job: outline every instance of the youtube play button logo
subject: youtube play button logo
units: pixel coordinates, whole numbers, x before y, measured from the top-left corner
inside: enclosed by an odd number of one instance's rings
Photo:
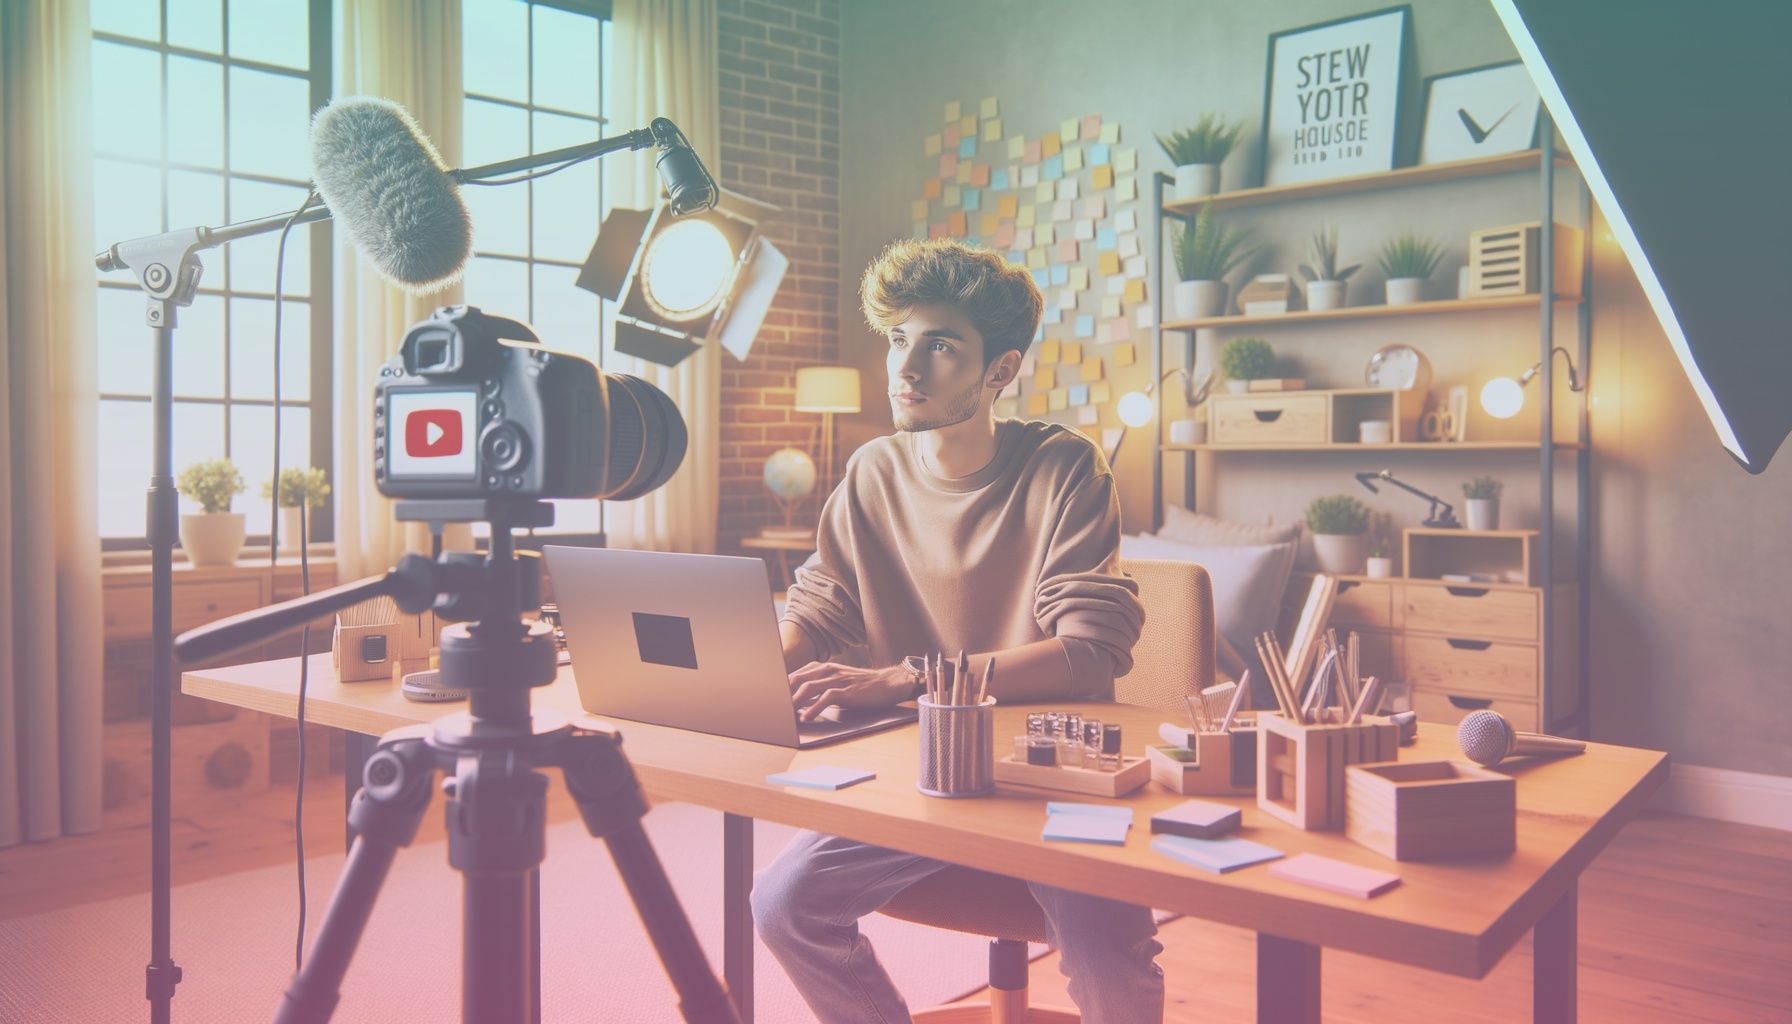
[[[389,393],[386,421],[392,425],[387,470],[396,479],[473,480],[478,476],[478,395],[476,391],[433,389]]]
[[[407,416],[404,431],[405,454],[412,458],[436,458],[458,455],[464,444],[461,414],[453,409],[434,408],[413,411]]]

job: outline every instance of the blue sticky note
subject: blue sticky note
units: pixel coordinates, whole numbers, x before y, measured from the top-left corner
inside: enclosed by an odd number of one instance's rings
[[[1090,314],[1079,314],[1075,322],[1075,333],[1078,338],[1094,337],[1094,317]]]
[[[1048,271],[1044,268],[1033,268],[1030,273],[1036,285],[1042,288],[1048,287],[1050,283],[1050,276]]]
[[[1083,814],[1053,814],[1048,817],[1042,833],[1043,840],[1087,842],[1114,845],[1124,845],[1132,821],[1108,816]]]
[[[1068,266],[1064,264],[1055,264],[1051,269],[1051,284],[1058,286],[1062,286],[1068,284]]]
[[[1060,324],[1062,321],[1062,310],[1055,306],[1048,306],[1044,311],[1042,317],[1042,322],[1048,324]]]
[[[1009,186],[1009,176],[1006,168],[992,170],[990,182],[990,187],[998,190],[1007,189]]]
[[[833,790],[839,789],[875,778],[876,772],[831,765],[820,765],[805,769],[768,775],[765,782],[774,785],[784,785]]]
[[[964,210],[980,210],[980,190],[976,188],[966,187],[961,190],[961,202]]]
[[[1110,153],[1109,146],[1104,143],[1095,143],[1088,147],[1086,162],[1091,165],[1105,165],[1110,163]]]
[[[967,134],[961,138],[958,151],[960,158],[974,158],[976,154],[977,141],[975,136]]]
[[[1089,390],[1088,385],[1072,385],[1068,390],[1068,405],[1075,407],[1087,405],[1089,400]]]
[[[1132,821],[1134,813],[1130,807],[1122,805],[1083,803],[1079,802],[1052,801],[1047,804],[1048,815],[1064,815],[1068,814],[1091,815]]]
[[[1043,162],[1040,176],[1042,180],[1053,181],[1063,178],[1063,163],[1061,154],[1046,158]]]
[[[1188,864],[1216,874],[1222,874],[1244,867],[1281,858],[1281,851],[1237,837],[1214,839],[1199,839],[1173,835],[1159,834],[1152,839],[1151,845],[1154,850]]]
[[[1008,263],[1020,266],[1024,266],[1026,262],[1026,253],[1021,250],[1011,250],[1007,256]]]
[[[1096,248],[1101,251],[1109,251],[1117,248],[1117,239],[1116,232],[1110,228],[1099,228],[1096,233]]]

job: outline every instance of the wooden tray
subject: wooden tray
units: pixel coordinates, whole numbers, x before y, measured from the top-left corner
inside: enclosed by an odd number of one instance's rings
[[[1124,757],[1120,771],[1110,772],[1078,767],[1033,765],[1008,757],[995,762],[995,777],[998,782],[1101,796],[1116,797],[1127,794],[1145,785],[1150,780],[1150,762],[1144,757]]]

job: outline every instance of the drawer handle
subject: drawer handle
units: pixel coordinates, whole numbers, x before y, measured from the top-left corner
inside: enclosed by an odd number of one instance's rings
[[[1453,596],[1471,598],[1482,597],[1490,592],[1490,588],[1446,586],[1445,590]]]
[[[1454,707],[1463,710],[1479,710],[1489,708],[1493,702],[1491,699],[1462,697],[1449,694],[1447,698]]]
[[[1257,409],[1252,411],[1256,419],[1262,423],[1272,423],[1278,420],[1283,411],[1280,409]]]
[[[1360,581],[1353,581],[1339,580],[1336,585],[1336,593],[1340,595],[1355,587],[1360,586]]]
[[[1459,650],[1478,651],[1487,650],[1491,645],[1491,641],[1481,641],[1453,638],[1446,638],[1447,645]]]

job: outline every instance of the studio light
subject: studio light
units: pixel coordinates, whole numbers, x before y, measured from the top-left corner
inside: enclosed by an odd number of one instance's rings
[[[1524,402],[1524,388],[1540,371],[1542,362],[1534,364],[1516,379],[1505,377],[1493,378],[1484,385],[1480,395],[1481,406],[1491,416],[1501,419],[1509,419],[1520,411]],[[1582,386],[1572,360],[1565,348],[1557,346],[1552,353],[1560,353],[1565,360],[1569,389],[1574,392],[1582,391]]]
[[[778,208],[721,189],[714,210],[676,218],[663,200],[653,211],[612,208],[578,277],[577,286],[619,303],[614,346],[618,352],[668,366],[677,365],[712,337],[739,360],[745,361],[790,261],[757,230],[762,221],[779,212]]]

